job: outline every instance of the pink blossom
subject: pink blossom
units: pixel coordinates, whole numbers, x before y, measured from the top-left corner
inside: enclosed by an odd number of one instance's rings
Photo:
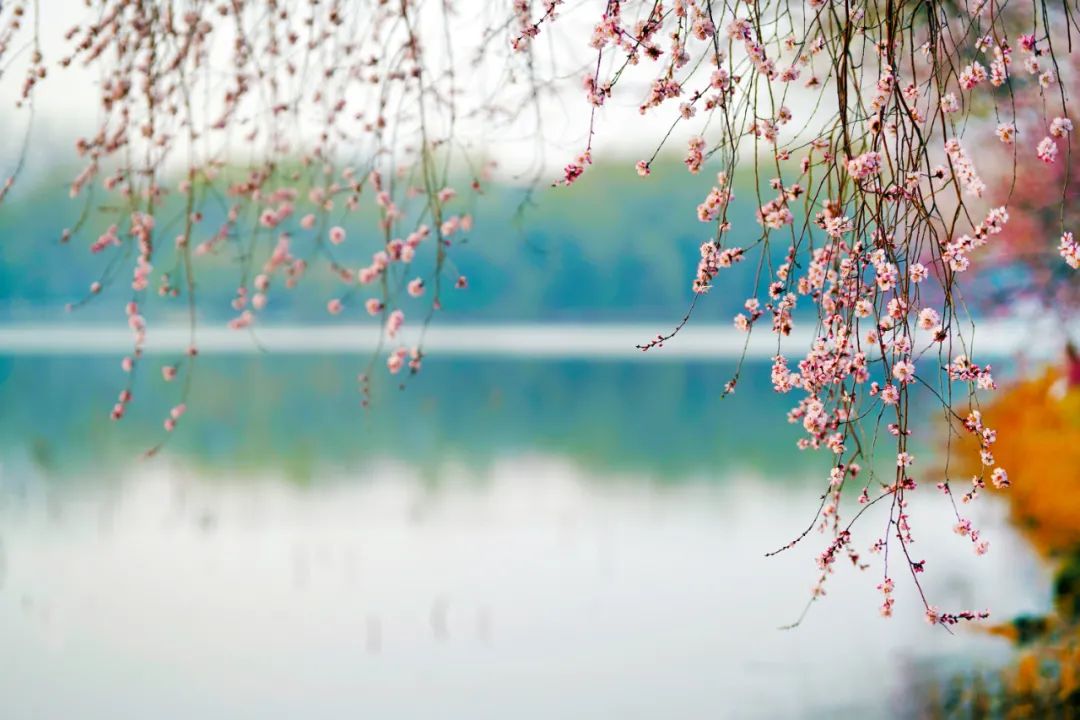
[[[387,335],[392,338],[396,336],[403,324],[405,317],[403,311],[398,309],[391,312],[387,319],[386,326]]]
[[[245,310],[238,316],[230,320],[228,324],[231,329],[236,330],[242,329],[248,327],[252,324],[254,317],[250,311]]]
[[[561,184],[565,186],[569,186],[576,182],[584,172],[585,168],[592,162],[590,152],[586,151],[579,156],[576,161],[567,165],[564,170],[564,176]]]
[[[1038,144],[1036,149],[1037,153],[1037,157],[1045,163],[1050,164],[1056,161],[1058,149],[1054,141],[1051,137],[1044,137]]]
[[[407,351],[403,348],[399,348],[391,353],[388,357],[387,364],[389,370],[391,374],[397,374],[402,369]]]
[[[461,218],[455,215],[450,217],[440,225],[440,231],[443,236],[449,237],[456,233],[461,226]]]
[[[895,385],[889,384],[882,389],[880,396],[883,403],[887,405],[896,405],[899,400],[899,391]]]
[[[690,139],[688,153],[684,162],[691,173],[696,174],[700,171],[704,158],[703,152],[705,148],[705,142],[703,138],[699,137],[694,137]]]
[[[1063,138],[1073,131],[1073,124],[1068,118],[1062,117],[1057,117],[1051,122],[1050,129],[1050,136],[1053,138]]]
[[[881,157],[879,153],[872,151],[858,156],[852,159],[848,160],[847,166],[848,174],[858,180],[863,180],[876,175],[880,174],[882,168],[881,161]]]
[[[957,138],[951,138],[946,143],[945,149],[951,161],[954,173],[963,186],[966,192],[976,197],[981,197],[986,187],[984,183],[978,175],[973,163]]]
[[[1061,235],[1059,246],[1059,252],[1069,266],[1074,269],[1080,268],[1080,243],[1074,239],[1073,233],[1066,232]]]
[[[913,382],[915,378],[914,374],[915,370],[914,366],[909,360],[900,360],[893,365],[892,374],[900,382],[905,384]]]

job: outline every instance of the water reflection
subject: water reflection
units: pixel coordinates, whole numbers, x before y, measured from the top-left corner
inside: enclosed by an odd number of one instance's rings
[[[721,391],[736,365],[732,362],[623,362],[430,359],[404,392],[388,381],[374,387],[374,411],[362,413],[356,377],[367,360],[356,356],[325,356],[201,357],[185,429],[170,442],[170,450],[212,470],[249,471],[270,468],[301,480],[314,479],[322,467],[349,466],[382,458],[403,458],[430,470],[452,458],[475,468],[525,451],[568,455],[586,467],[604,471],[627,470],[662,481],[710,473],[720,464],[739,463],[767,474],[788,475],[793,466],[806,468],[816,460],[794,450],[795,430],[776,426],[793,401],[770,392],[767,364],[747,370],[736,394],[720,402]],[[137,400],[121,424],[103,422],[124,380],[117,358],[48,356],[0,358],[0,443],[8,463],[24,460],[53,475],[81,473],[88,464],[123,463],[161,438],[161,421],[178,398],[178,387],[161,382],[158,367],[174,358],[150,357],[133,390]]]
[[[164,456],[147,463],[130,460],[151,436],[136,417],[123,433],[99,421],[115,363],[62,358],[6,360],[0,394],[0,639],[0,687],[5,717],[455,717],[892,717],[912,710],[912,682],[961,664],[1001,665],[1011,656],[1008,644],[986,636],[926,627],[906,583],[898,583],[897,618],[881,621],[873,581],[849,566],[839,568],[826,597],[795,632],[775,629],[798,614],[813,578],[817,542],[767,561],[762,555],[803,528],[813,507],[820,467],[760,430],[785,406],[752,380],[726,405],[715,403],[727,371],[707,364],[467,362],[431,366],[426,385],[400,393],[384,387],[375,413],[358,413],[352,380],[354,357],[208,361],[192,406],[202,414]],[[982,559],[951,532],[947,505],[930,493],[915,501],[920,551],[927,552],[927,590],[945,608],[989,604],[1000,618],[1047,608],[1049,578],[992,501],[975,518],[995,549]],[[152,385],[143,389],[145,404],[169,404]]]

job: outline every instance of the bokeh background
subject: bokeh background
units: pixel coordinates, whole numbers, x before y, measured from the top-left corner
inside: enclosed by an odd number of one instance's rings
[[[439,327],[460,342],[441,354],[437,344],[404,390],[388,379],[374,382],[371,407],[362,410],[356,377],[371,357],[360,339],[378,331],[346,319],[335,325],[323,309],[335,280],[316,277],[268,310],[269,323],[287,339],[267,351],[257,329],[239,343],[205,344],[185,422],[158,457],[140,457],[161,438],[160,417],[176,390],[156,373],[180,351],[167,345],[151,356],[133,390],[138,400],[120,424],[106,418],[123,378],[122,288],[71,314],[64,307],[82,297],[100,258],[57,243],[56,228],[80,210],[64,198],[62,173],[30,183],[0,220],[0,340],[0,663],[4,718],[543,717],[899,717],[918,715],[934,683],[954,672],[1002,668],[1014,658],[1011,643],[984,633],[927,626],[908,583],[899,582],[896,618],[880,618],[875,571],[842,566],[798,628],[781,630],[801,615],[816,575],[817,534],[787,554],[763,557],[801,532],[814,515],[828,460],[795,449],[798,432],[783,420],[791,401],[771,391],[767,346],[750,352],[735,395],[719,399],[738,362],[742,342],[726,328],[744,291],[709,296],[683,334],[660,350],[642,354],[632,346],[677,322],[688,306],[699,231],[692,216],[698,193],[674,164],[660,167],[665,182],[642,184],[629,164],[601,164],[570,193],[495,183],[476,205],[477,231],[455,259],[472,286],[449,301]],[[1003,501],[990,497],[973,515],[993,551],[980,559],[952,531],[947,501],[930,492],[914,501],[917,537],[928,562],[926,589],[941,607],[991,607],[997,618],[1044,612],[1052,602],[1051,571],[1008,521]],[[221,331],[231,313],[228,259],[204,273],[202,327]],[[549,338],[545,343],[491,347],[509,332]],[[150,319],[149,338],[187,320],[179,314]],[[1003,379],[1017,372],[1006,341],[995,360]],[[313,331],[343,339],[339,348],[305,347]],[[939,449],[927,431],[918,450],[930,457]],[[879,533],[870,515],[860,548]],[[919,408],[927,428],[941,408]]]
[[[185,419],[158,455],[143,455],[164,438],[161,421],[179,393],[159,372],[183,357],[188,319],[184,302],[159,303],[148,316],[148,356],[134,380],[135,401],[119,424],[107,417],[126,380],[120,360],[131,351],[125,282],[113,282],[85,306],[89,287],[114,261],[59,239],[89,206],[68,198],[74,137],[95,130],[96,78],[74,67],[39,90],[26,168],[0,212],[0,718],[193,718],[917,718],[945,697],[953,679],[1007,677],[1019,659],[1015,639],[977,629],[929,627],[909,579],[897,577],[895,618],[880,618],[880,563],[863,572],[844,561],[804,617],[825,539],[813,532],[793,550],[766,559],[810,524],[828,474],[829,458],[796,450],[797,429],[784,419],[794,400],[771,392],[769,359],[779,348],[765,332],[746,351],[730,320],[752,293],[752,262],[724,274],[722,288],[698,302],[692,322],[667,346],[642,354],[634,346],[674,327],[687,311],[703,231],[695,212],[714,176],[690,176],[677,157],[660,156],[644,182],[633,165],[654,147],[659,130],[631,101],[607,103],[595,163],[571,190],[548,187],[587,138],[579,84],[541,104],[543,134],[518,126],[469,149],[500,167],[479,197],[465,199],[477,228],[452,256],[470,288],[445,294],[421,373],[406,382],[376,372],[366,410],[357,377],[369,369],[379,332],[355,302],[338,318],[325,312],[342,283],[329,272],[311,271],[296,291],[274,293],[253,330],[230,332],[239,262],[232,252],[199,258],[199,362]],[[921,395],[914,440],[924,491],[911,496],[916,547],[927,562],[923,584],[933,603],[947,610],[991,608],[994,623],[1045,616],[1060,596],[1059,568],[1004,496],[987,494],[968,514],[992,547],[982,558],[953,529],[952,507],[932,489],[945,462],[941,406]],[[1031,270],[1006,261],[982,271],[969,309],[980,321],[975,345],[1002,385],[1038,375],[1042,363],[1059,364],[1063,323],[1017,320],[1025,308],[1043,315]],[[1026,454],[1054,459],[1026,474],[1071,498],[1080,482],[1075,442]],[[370,215],[358,212],[340,250],[342,262],[360,267],[381,244]],[[28,114],[0,112],[0,168],[17,161]],[[735,176],[734,227],[756,228],[753,179]],[[1011,220],[1034,239],[1057,219],[1057,208],[1034,203]],[[869,512],[855,531],[855,545],[862,554],[886,528],[886,516]],[[1079,411],[1041,435],[1080,438]],[[1054,525],[1079,544],[1080,506]],[[1071,277],[1050,245],[1051,280],[1068,286]],[[798,315],[796,334],[783,348],[793,358],[809,337]],[[82,6],[77,0],[48,0],[59,21]],[[62,30],[44,34],[46,57],[60,57]],[[590,33],[591,16],[568,10],[565,21]],[[1,104],[20,79],[11,73],[0,82]],[[105,222],[91,216],[83,235],[94,238]],[[735,394],[720,398],[736,370],[741,378]],[[1016,487],[1024,483],[1024,469],[1008,467]],[[681,125],[671,146],[687,146]],[[221,220],[207,207],[206,228]]]

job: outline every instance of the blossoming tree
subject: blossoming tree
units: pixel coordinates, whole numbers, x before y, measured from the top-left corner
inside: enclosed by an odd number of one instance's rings
[[[112,284],[131,285],[125,312],[133,341],[112,419],[124,417],[154,308],[187,303],[191,346],[182,361],[164,367],[162,380],[180,385],[163,427],[171,433],[182,419],[198,359],[198,280],[202,258],[228,252],[238,259],[232,328],[255,324],[275,293],[298,288],[314,268],[340,277],[341,293],[325,299],[328,314],[365,313],[379,319],[386,345],[360,378],[364,399],[372,372],[418,373],[424,347],[399,344],[403,323],[428,326],[448,292],[467,288],[453,252],[473,227],[467,200],[487,183],[488,173],[460,143],[460,125],[478,118],[497,125],[539,108],[548,89],[573,76],[584,137],[555,184],[573,186],[616,130],[604,121],[613,97],[635,103],[656,130],[635,168],[645,183],[664,147],[686,130],[685,169],[706,175],[697,212],[704,239],[695,276],[687,279],[690,309],[681,323],[639,347],[652,352],[679,332],[709,293],[723,293],[726,268],[751,262],[755,289],[733,324],[744,332],[789,336],[797,324],[813,331],[799,358],[775,354],[771,375],[775,391],[793,396],[788,420],[804,428],[800,446],[829,458],[820,504],[808,528],[780,549],[789,549],[819,527],[826,535],[815,597],[842,556],[860,565],[855,536],[880,557],[881,613],[892,614],[894,578],[901,571],[918,587],[928,621],[946,625],[985,616],[984,611],[939,611],[923,593],[908,501],[928,472],[912,454],[912,400],[918,392],[940,402],[955,429],[978,440],[982,470],[971,479],[932,478],[955,512],[955,529],[981,555],[989,546],[963,511],[988,483],[1005,488],[1009,475],[993,458],[995,431],[981,420],[977,391],[995,388],[991,368],[972,355],[962,290],[990,245],[1009,245],[1011,189],[1021,187],[1020,203],[1064,207],[1070,196],[1072,31],[1079,29],[1076,1],[930,0],[620,0],[473,2],[398,0],[87,0],[85,15],[64,33],[64,52],[47,58],[42,39],[57,23],[42,0],[0,1],[0,74],[24,73],[16,104],[31,115],[39,87],[72,65],[96,72],[98,128],[75,145],[83,166],[69,190],[86,207],[79,224],[57,231],[61,241],[107,258],[78,307]],[[1055,277],[1074,292],[1080,247],[1062,212],[1053,237],[1032,233],[1023,243],[1056,256]],[[758,222],[740,227],[729,219],[736,177],[751,177]],[[370,261],[357,269],[340,260],[342,245],[369,243]],[[883,477],[872,469],[873,447],[888,444],[891,470]],[[2,204],[24,164],[26,146],[0,188]],[[371,237],[345,232],[351,218],[373,222]],[[1016,170],[1034,165],[1050,169],[1032,186]],[[464,92],[480,76],[491,78],[492,93]],[[858,499],[849,517],[840,517],[843,497]]]

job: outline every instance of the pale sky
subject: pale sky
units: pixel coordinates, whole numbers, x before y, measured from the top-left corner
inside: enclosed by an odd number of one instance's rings
[[[532,174],[542,162],[541,174],[556,179],[562,168],[586,147],[590,108],[580,84],[595,55],[587,43],[602,4],[588,0],[565,3],[555,24],[545,25],[537,42],[538,76],[557,79],[551,92],[544,93],[540,105],[541,138],[536,131],[535,115],[531,110],[516,121],[496,127],[473,120],[460,120],[456,134],[466,144],[499,160],[502,180]],[[83,67],[62,68],[52,66],[48,80],[40,86],[35,98],[34,149],[29,172],[36,173],[55,161],[74,162],[74,139],[96,130],[98,119],[97,76]],[[637,109],[658,66],[644,63],[626,74],[615,94],[597,113],[594,159],[616,158],[630,164],[649,157],[677,115],[676,102],[643,117]],[[469,0],[458,3],[458,15],[450,21],[458,66],[467,65],[459,59],[473,55],[492,17],[509,9],[507,1]],[[63,34],[87,12],[81,0],[49,0],[41,23],[43,51],[48,62],[54,63],[68,51]],[[476,105],[481,97],[508,96],[503,83],[506,51],[498,47],[476,72],[466,67],[458,74],[463,106]],[[0,174],[6,174],[26,128],[27,112],[11,109],[0,113],[0,130],[8,139],[0,153]],[[431,57],[440,57],[444,46],[440,5],[430,2],[421,9],[422,37]],[[0,99],[17,98],[26,51],[0,79]],[[666,149],[681,157],[688,139],[700,131],[703,122],[680,123],[672,133]],[[508,101],[512,104],[520,98],[520,92],[510,89]],[[217,46],[227,47],[227,34],[219,36]],[[298,132],[311,134],[311,126]]]
[[[74,161],[74,142],[77,137],[95,132],[98,121],[98,86],[96,73],[76,65],[63,69],[54,64],[70,47],[62,35],[87,12],[80,0],[48,0],[41,27],[42,51],[50,65],[48,78],[35,94],[34,157],[60,152],[66,154],[65,161]],[[547,94],[540,107],[545,141],[539,144],[531,111],[519,121],[496,129],[467,119],[459,124],[459,137],[476,142],[481,137],[493,157],[498,157],[505,173],[513,174],[525,171],[538,159],[538,146],[543,146],[547,172],[555,173],[584,148],[588,127],[589,107],[581,89],[581,73],[574,73],[558,82],[558,94]],[[657,126],[657,117],[641,118],[633,94],[625,91],[599,113],[597,155],[630,155],[650,151],[662,131]],[[570,58],[557,70],[549,66],[539,71],[542,76],[566,72],[569,67],[585,67],[592,3],[586,8],[568,5],[554,29],[547,27],[537,42],[558,46],[559,57]],[[10,107],[0,113],[0,130],[6,139],[0,152],[0,174],[7,170],[27,124],[28,112]],[[478,74],[471,74],[461,82],[465,105],[473,104],[483,95],[497,93],[502,68],[490,62]],[[13,105],[22,81],[28,50],[21,53],[0,80],[0,101]],[[456,35],[465,39],[455,52],[459,58],[474,54],[480,34],[479,27],[471,17],[461,19],[465,29]],[[424,34],[425,42],[433,49],[441,46],[440,12],[426,14],[432,29]],[[462,16],[470,5],[491,7],[483,0],[460,3]],[[31,38],[27,33],[15,47],[19,48]],[[573,59],[575,44],[580,48],[578,59]]]

